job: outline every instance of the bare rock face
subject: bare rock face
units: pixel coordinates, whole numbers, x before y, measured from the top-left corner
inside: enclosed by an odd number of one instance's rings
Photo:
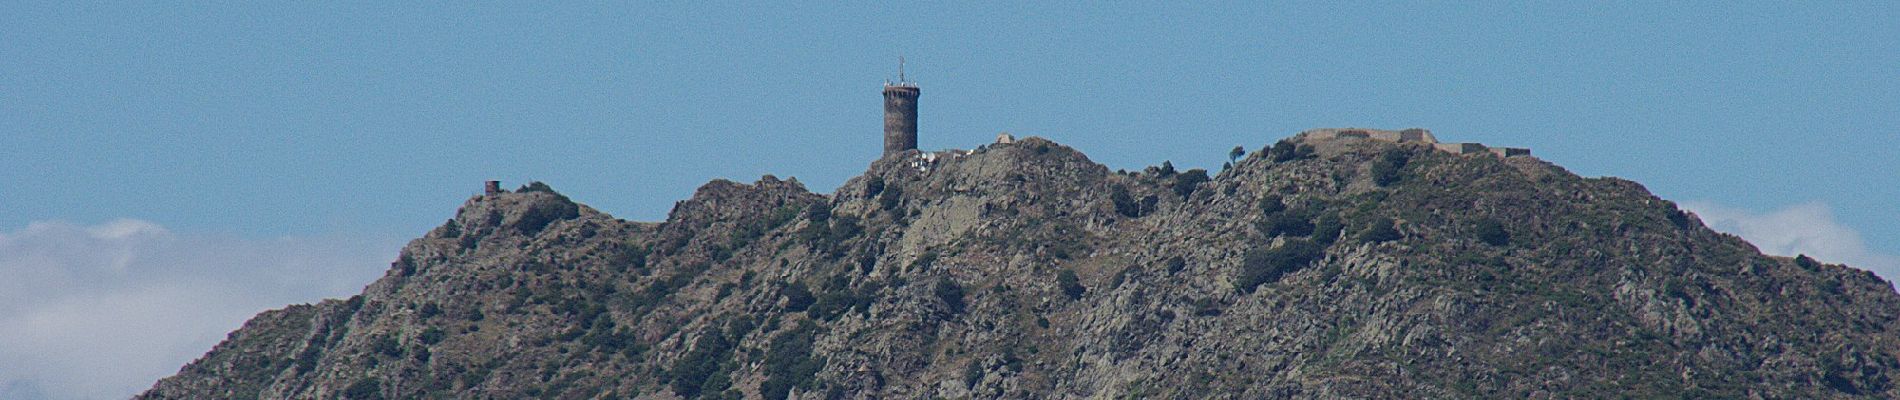
[[[1072,149],[1036,137],[976,149],[884,158],[828,196],[810,193],[794,179],[707,183],[659,224],[617,220],[538,185],[469,199],[451,220],[407,246],[388,272],[357,297],[263,312],[201,358],[138,397],[143,399],[654,398],[1590,398],[1613,397],[1802,398],[1900,398],[1900,298],[1887,282],[1859,269],[1763,255],[1740,239],[1717,232],[1631,181],[1580,177],[1531,157],[1462,157],[1415,143],[1282,141],[1214,175],[1157,166],[1140,172],[1112,172]]]

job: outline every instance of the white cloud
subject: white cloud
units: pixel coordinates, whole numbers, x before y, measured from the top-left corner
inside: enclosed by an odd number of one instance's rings
[[[89,226],[58,222],[35,222],[17,231],[0,233],[0,399],[86,399],[127,398],[199,356],[258,311],[352,294],[383,273],[402,243],[392,238],[332,237],[291,237],[259,240],[211,235],[175,233],[151,222],[127,219]]]
[[[1882,253],[1869,248],[1857,231],[1838,222],[1826,204],[1815,202],[1804,203],[1765,213],[1759,213],[1702,201],[1684,202],[1682,207],[1695,213],[1713,229],[1742,237],[1768,254],[1787,256],[1804,254],[1826,263],[1840,263],[1871,271],[1892,282],[1900,278],[1900,256]]]

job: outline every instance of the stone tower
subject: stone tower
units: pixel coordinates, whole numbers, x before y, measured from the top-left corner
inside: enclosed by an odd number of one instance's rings
[[[884,106],[884,148],[883,155],[886,157],[917,148],[917,99],[921,90],[913,83],[908,81],[904,75],[902,58],[900,59],[899,79],[895,82],[886,82],[883,90]]]

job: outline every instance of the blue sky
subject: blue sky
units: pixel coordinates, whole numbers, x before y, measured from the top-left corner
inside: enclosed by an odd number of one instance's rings
[[[1626,177],[1775,252],[1835,252],[1825,261],[1900,266],[1900,102],[1900,7],[1888,2],[1806,4],[1730,3],[1218,3],[1076,8],[869,3],[809,5],[399,5],[371,3],[74,5],[67,2],[9,2],[0,6],[0,233],[0,245],[29,246],[40,236],[86,238],[84,244],[138,237],[100,234],[131,223],[179,243],[212,243],[303,255],[348,251],[329,261],[366,283],[391,259],[401,242],[443,222],[485,179],[546,181],[573,198],[626,219],[657,220],[706,180],[794,176],[822,193],[862,171],[880,149],[880,88],[902,54],[921,87],[921,147],[969,149],[1004,131],[1055,138],[1114,168],[1134,169],[1163,161],[1215,169],[1235,144],[1252,148],[1315,127],[1431,128],[1441,139],[1521,147],[1582,175]],[[347,284],[335,289],[243,298],[216,331],[228,330],[257,309],[355,292]],[[0,397],[85,398],[55,383],[0,369]],[[32,306],[0,303],[0,321]],[[73,302],[122,292],[97,287]],[[47,267],[23,257],[15,268]]]

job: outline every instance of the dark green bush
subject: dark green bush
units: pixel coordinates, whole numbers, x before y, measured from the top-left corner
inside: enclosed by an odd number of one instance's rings
[[[429,345],[433,345],[440,342],[446,337],[446,333],[438,328],[432,327],[424,330],[418,337],[422,342]]]
[[[829,220],[831,216],[831,205],[825,201],[818,201],[810,204],[804,209],[803,217],[810,221],[817,222],[823,222]]]
[[[915,270],[925,270],[930,268],[937,261],[939,257],[938,253],[931,251],[926,251],[921,254],[911,263],[911,268]]]
[[[971,360],[966,366],[962,378],[966,388],[974,388],[980,381],[986,372],[981,364],[981,360]]]
[[[554,222],[560,220],[577,218],[579,214],[579,208],[577,204],[567,200],[563,197],[558,201],[541,201],[530,204],[529,208],[524,212],[515,226],[518,231],[526,235],[533,235]]]
[[[1245,254],[1239,275],[1236,279],[1236,289],[1244,293],[1251,293],[1260,285],[1277,281],[1286,274],[1294,272],[1306,266],[1323,255],[1323,248],[1308,240],[1294,239],[1285,242],[1282,246],[1270,249],[1255,248],[1250,250]]]
[[[1380,157],[1374,161],[1371,167],[1371,173],[1374,183],[1380,186],[1385,186],[1397,182],[1402,177],[1401,173],[1409,158],[1409,154],[1401,150],[1393,149],[1382,153]]]
[[[768,379],[760,385],[760,393],[765,399],[776,400],[785,399],[792,388],[811,390],[814,386],[814,375],[824,367],[825,359],[812,357],[812,345],[817,328],[809,320],[803,321],[795,328],[780,334],[772,339],[765,360],[765,373]]]
[[[1796,265],[1808,271],[1819,271],[1821,264],[1813,258],[1809,257],[1804,254],[1799,254],[1794,260]]]
[[[371,350],[376,353],[391,357],[399,357],[403,354],[403,350],[395,337],[386,335],[380,336],[373,340],[371,344]]]
[[[822,221],[812,221],[799,231],[798,236],[809,244],[814,251],[832,257],[842,256],[845,249],[840,245],[844,242],[859,235],[862,231],[858,218],[847,216],[838,216],[829,220],[829,224]]]
[[[807,212],[794,205],[787,205],[774,210],[771,214],[754,216],[737,224],[734,229],[729,235],[726,248],[737,249],[744,247],[771,231],[795,219],[801,214]]]
[[[1501,246],[1509,244],[1511,239],[1509,232],[1504,228],[1503,224],[1494,219],[1487,218],[1478,221],[1474,229],[1477,236],[1481,241],[1494,246]]]
[[[536,192],[558,194],[548,185],[539,181],[534,181],[522,186],[515,191],[517,193],[525,193]]]
[[[854,290],[844,285],[829,285],[825,292],[819,295],[817,301],[807,310],[807,314],[814,318],[824,320],[834,320],[852,310],[867,312],[876,299],[877,292],[882,289],[883,285],[871,283]]]
[[[731,358],[734,341],[728,338],[717,329],[709,327],[701,331],[692,349],[673,363],[672,368],[668,369],[666,380],[673,391],[681,397],[692,398],[699,396],[702,392],[720,392],[730,385],[728,362]]]
[[[1063,269],[1057,273],[1057,283],[1063,293],[1071,299],[1078,299],[1086,293],[1086,288],[1079,282],[1079,278],[1073,270]]]
[[[1315,223],[1313,234],[1311,237],[1315,242],[1323,246],[1328,246],[1335,242],[1340,235],[1344,227],[1338,215],[1332,213],[1328,213],[1320,216]]]
[[[874,176],[867,177],[864,193],[865,197],[871,197],[879,195],[885,189],[885,183],[880,177]]]
[[[964,295],[964,291],[962,287],[953,280],[947,277],[942,277],[934,284],[933,292],[945,305],[948,311],[952,314],[959,314],[965,309]]]
[[[1184,199],[1188,198],[1197,189],[1199,184],[1207,182],[1211,180],[1204,169],[1191,169],[1176,176],[1173,186],[1173,191],[1178,195]]]
[[[1192,315],[1199,317],[1220,316],[1223,312],[1218,303],[1212,298],[1203,297],[1194,299],[1191,303]]]
[[[1292,236],[1310,236],[1316,228],[1306,211],[1288,211],[1268,215],[1258,224],[1258,228],[1266,237],[1271,237],[1283,235]]]
[[[1267,150],[1269,159],[1277,163],[1290,161],[1299,158],[1296,145],[1289,140],[1281,140],[1273,145]]]
[[[1263,197],[1258,203],[1258,207],[1263,215],[1272,215],[1283,211],[1287,208],[1282,197],[1278,195],[1270,194]]]
[[[1183,270],[1186,266],[1186,262],[1184,258],[1179,256],[1169,258],[1166,262],[1167,269],[1169,273],[1177,273]]]
[[[896,209],[901,203],[903,194],[901,188],[902,187],[892,186],[884,189],[882,194],[878,196],[880,208],[887,211]]]
[[[787,297],[786,308],[786,312],[800,312],[804,311],[814,303],[815,298],[806,285],[801,282],[795,282],[785,287],[781,294]]]
[[[1396,230],[1395,223],[1392,219],[1384,217],[1378,217],[1371,220],[1369,224],[1359,233],[1359,239],[1364,242],[1372,243],[1389,241],[1401,239],[1402,237],[1401,233]]]
[[[1663,201],[1668,208],[1666,211],[1666,218],[1673,224],[1680,229],[1687,229],[1691,228],[1691,222],[1688,214],[1680,209],[1672,202],[1668,201]]]
[[[1131,196],[1125,187],[1118,185],[1112,185],[1111,190],[1110,199],[1114,206],[1117,213],[1130,218],[1137,218],[1141,216],[1142,212],[1140,204]]]
[[[1247,153],[1243,146],[1235,146],[1228,154],[1231,162],[1236,161]]]
[[[381,392],[381,384],[379,380],[375,378],[364,378],[353,383],[347,387],[343,392],[344,398],[352,400],[379,400],[384,398]]]

